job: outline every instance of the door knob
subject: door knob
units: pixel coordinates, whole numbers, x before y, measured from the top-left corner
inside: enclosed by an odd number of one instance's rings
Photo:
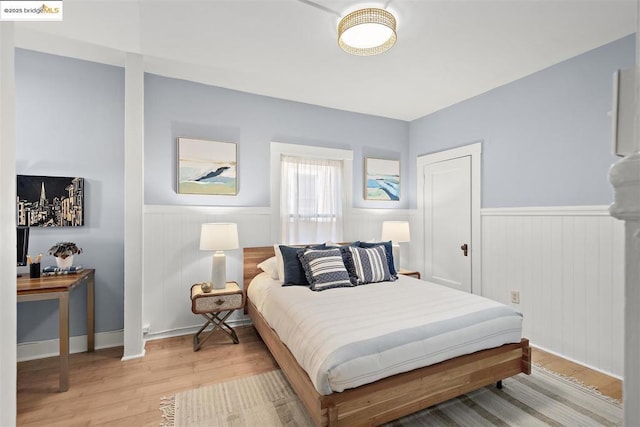
[[[468,246],[465,242],[460,248],[463,252],[463,256],[468,256]]]

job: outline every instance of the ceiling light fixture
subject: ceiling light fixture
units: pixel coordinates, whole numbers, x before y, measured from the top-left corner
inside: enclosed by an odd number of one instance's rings
[[[375,8],[363,8],[350,13],[341,19],[338,26],[338,42],[340,47],[346,52],[354,55],[363,56],[368,56],[382,53],[394,46],[397,38],[396,31],[396,19],[391,13],[383,9]]]

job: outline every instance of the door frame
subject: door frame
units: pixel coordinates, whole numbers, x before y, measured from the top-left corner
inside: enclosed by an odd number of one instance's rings
[[[426,272],[425,258],[427,238],[424,225],[425,219],[425,208],[424,191],[425,187],[424,170],[428,165],[467,156],[471,156],[471,240],[470,244],[471,268],[471,292],[478,295],[482,295],[481,259],[481,164],[482,140],[474,143],[456,148],[423,155],[417,157],[417,205],[421,219],[420,224],[423,244],[422,269]]]

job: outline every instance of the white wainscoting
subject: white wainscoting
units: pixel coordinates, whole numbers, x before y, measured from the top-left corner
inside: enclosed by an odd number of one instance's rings
[[[205,222],[234,222],[238,224],[240,247],[268,246],[277,241],[277,236],[271,236],[271,209],[267,207],[236,207],[230,208],[216,207],[168,206],[146,205],[145,210],[144,228],[143,285],[143,324],[146,340],[191,333],[204,323],[204,319],[190,311],[189,289],[192,284],[206,280],[210,277],[211,253],[199,251],[200,225]],[[345,222],[345,240],[367,240],[380,238],[382,220],[412,220],[416,213],[410,210],[378,209],[353,209],[348,212]],[[228,280],[234,280],[242,286],[242,250],[226,251]],[[239,324],[247,321],[243,313],[239,311],[230,316],[230,322]],[[407,266],[414,264],[409,254],[412,250],[408,244],[403,254],[407,253]]]
[[[609,216],[607,206],[491,209],[482,209],[482,292],[484,296],[516,307],[524,313],[524,334],[534,345],[599,370],[619,377],[623,374],[624,304],[624,223]],[[520,305],[510,303],[510,293],[513,289],[520,292]]]

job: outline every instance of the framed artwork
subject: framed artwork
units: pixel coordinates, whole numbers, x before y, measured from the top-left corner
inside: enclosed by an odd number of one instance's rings
[[[399,201],[400,189],[400,160],[394,160],[371,158],[365,158],[365,189],[364,194],[365,200],[374,200]]]
[[[180,137],[176,140],[178,144],[177,153],[178,160],[177,183],[177,193],[182,194],[227,195],[237,195],[237,149],[235,143],[221,142]]]
[[[45,227],[84,226],[84,179],[77,177],[64,177],[17,175],[17,199],[16,214],[18,226]]]

